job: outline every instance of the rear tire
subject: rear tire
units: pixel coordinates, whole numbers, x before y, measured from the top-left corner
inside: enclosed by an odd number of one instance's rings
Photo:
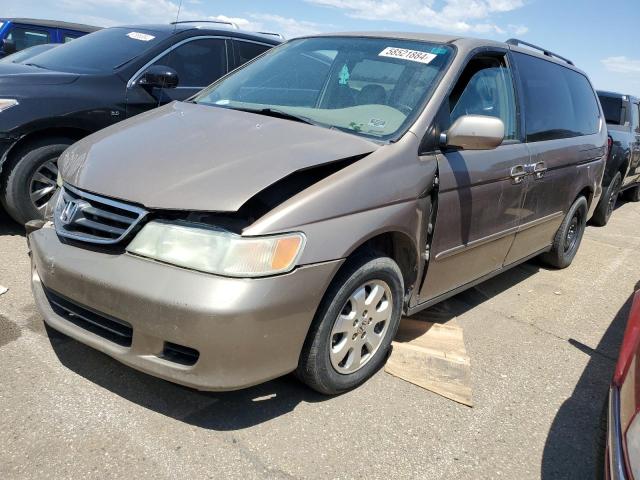
[[[640,186],[636,186],[625,191],[624,193],[625,199],[631,202],[640,202]]]
[[[608,222],[615,208],[622,182],[622,177],[618,171],[605,190],[600,200],[592,218],[592,223],[597,226],[605,226]]]
[[[371,377],[385,363],[392,340],[395,336],[401,317],[404,293],[403,278],[399,267],[391,258],[369,254],[355,256],[347,261],[328,289],[317,312],[304,345],[296,373],[299,379],[318,392],[328,395],[338,394],[356,387]]]
[[[568,267],[572,262],[579,248],[586,226],[586,219],[588,212],[588,204],[586,198],[580,195],[570,208],[556,234],[550,251],[540,256],[541,260],[545,263],[553,267],[560,269]]]
[[[3,173],[4,185],[3,183],[0,199],[7,213],[17,222],[23,225],[30,220],[43,218],[46,204],[56,192],[57,161],[59,157],[74,141],[67,138],[49,138],[35,144],[30,144],[17,152],[15,160],[6,166],[8,170]]]

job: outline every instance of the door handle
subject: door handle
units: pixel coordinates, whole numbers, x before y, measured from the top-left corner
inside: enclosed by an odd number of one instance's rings
[[[533,172],[536,179],[541,179],[544,175],[547,170],[547,169],[546,165],[544,161],[541,161],[534,164],[533,168]]]
[[[526,174],[526,169],[524,165],[517,165],[512,167],[510,171],[510,175],[514,184],[520,184],[523,180]]]

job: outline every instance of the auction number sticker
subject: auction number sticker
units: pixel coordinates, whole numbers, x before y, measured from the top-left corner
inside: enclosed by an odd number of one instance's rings
[[[138,32],[131,32],[127,34],[128,37],[136,40],[143,41],[147,42],[152,40],[156,37],[155,36]]]
[[[407,49],[392,47],[388,47],[378,54],[383,57],[397,58],[421,63],[428,64],[438,56],[435,54]]]

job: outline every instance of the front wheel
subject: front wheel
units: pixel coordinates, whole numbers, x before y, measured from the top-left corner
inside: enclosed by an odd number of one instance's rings
[[[390,257],[367,255],[349,259],[329,288],[317,312],[301,354],[297,372],[298,377],[310,387],[323,394],[337,394],[356,387],[372,376],[385,362],[392,340],[396,334],[402,313],[403,295],[403,279],[398,265]]]
[[[6,211],[14,220],[23,225],[30,220],[43,218],[47,204],[54,195],[57,189],[57,161],[59,157],[74,141],[64,138],[50,138],[38,144],[28,146],[17,153],[15,162],[9,165],[2,191],[2,203]]]
[[[579,248],[586,226],[586,219],[588,212],[588,204],[586,198],[581,195],[571,206],[555,236],[551,250],[541,256],[542,261],[551,266],[560,269],[568,267],[572,262]]]

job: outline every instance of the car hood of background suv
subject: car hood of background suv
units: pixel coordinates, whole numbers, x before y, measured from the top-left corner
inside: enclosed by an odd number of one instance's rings
[[[15,86],[38,85],[59,85],[71,83],[77,79],[80,75],[73,73],[67,73],[48,70],[30,65],[0,62],[0,87],[7,86],[15,87]]]
[[[236,211],[253,196],[291,173],[335,161],[370,153],[380,146],[374,142],[347,133],[288,120],[223,108],[186,103],[176,102],[137,116],[89,136],[69,148],[60,158],[60,168],[64,180],[74,186],[95,193],[140,204],[153,209],[190,210],[228,212]]]

